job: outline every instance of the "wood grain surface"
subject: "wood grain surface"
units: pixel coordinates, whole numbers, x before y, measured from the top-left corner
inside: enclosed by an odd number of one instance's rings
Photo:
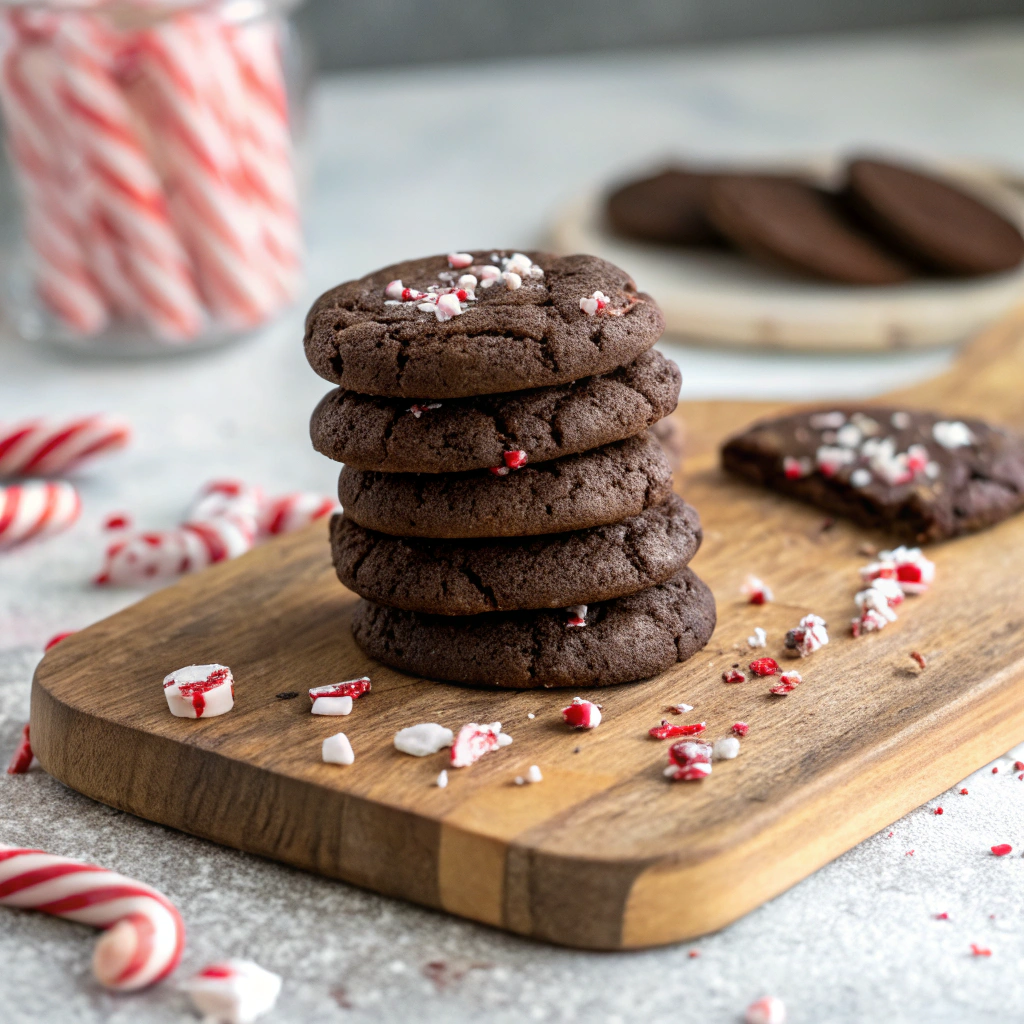
[[[888,540],[841,523],[825,530],[823,514],[726,478],[716,466],[715,449],[724,435],[781,406],[722,402],[683,404],[689,452],[680,489],[702,514],[706,542],[693,564],[719,600],[719,626],[706,652],[651,681],[587,693],[604,706],[603,725],[588,734],[568,731],[558,714],[573,692],[484,692],[408,677],[370,662],[350,639],[349,620],[355,600],[333,576],[324,522],[182,581],[61,642],[40,663],[33,685],[31,723],[34,748],[44,768],[66,784],[104,803],[227,845],[543,940],[597,949],[637,948],[685,939],[725,926],[1024,738],[1024,515],[983,533],[930,548],[939,572],[929,594],[906,601],[897,624],[857,641],[847,636],[863,543]],[[1024,310],[976,339],[950,374],[886,400],[1024,426]],[[737,760],[719,763],[705,782],[669,784],[662,776],[668,745],[646,737],[671,702],[695,705],[687,720],[706,720],[712,741],[741,719],[751,727]],[[830,646],[798,664],[805,683],[786,698],[771,698],[764,680],[726,686],[721,671],[752,658],[745,639],[758,624],[769,632],[768,654],[781,658],[782,636],[808,610],[824,616],[832,626]],[[500,720],[515,743],[466,769],[453,770],[446,790],[432,785],[448,752],[418,760],[395,751],[395,730],[422,720],[458,725]],[[228,663],[236,676],[236,708],[224,717],[195,721],[171,717],[161,691],[162,676],[181,665],[205,662]],[[312,717],[305,689],[368,673],[374,686],[347,718]],[[320,763],[320,741],[340,729],[350,737],[357,759],[349,768]],[[760,608],[745,604],[737,589],[748,571],[771,582],[777,602]],[[518,787],[512,781],[533,763],[542,767],[544,782]],[[908,656],[913,649],[928,656],[924,672]],[[304,694],[289,701],[274,696],[292,689]]]

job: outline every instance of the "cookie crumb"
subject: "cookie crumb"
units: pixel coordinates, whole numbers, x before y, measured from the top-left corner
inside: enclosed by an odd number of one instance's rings
[[[298,691],[286,691],[275,694],[276,700],[288,700],[293,699],[299,696]]]

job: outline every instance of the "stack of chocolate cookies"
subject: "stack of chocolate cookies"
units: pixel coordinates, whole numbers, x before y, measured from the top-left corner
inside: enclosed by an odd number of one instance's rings
[[[323,398],[312,416],[311,435],[316,450],[344,464],[338,487],[344,511],[330,526],[334,560],[340,580],[362,597],[351,623],[356,642],[373,658],[414,675],[484,686],[519,688],[607,685],[651,677],[702,649],[715,627],[715,604],[709,589],[686,567],[702,540],[698,513],[672,492],[671,467],[651,428],[675,408],[680,387],[679,368],[652,349],[665,327],[659,307],[619,268],[593,257],[483,251],[432,257],[395,265],[330,290],[315,303],[306,322],[305,353],[316,372],[340,386]]]

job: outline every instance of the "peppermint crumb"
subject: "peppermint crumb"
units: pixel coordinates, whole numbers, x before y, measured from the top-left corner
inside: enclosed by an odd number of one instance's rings
[[[994,774],[998,774],[999,770],[998,766],[992,768],[991,773]]]
[[[934,813],[936,815],[942,815],[944,812],[943,808],[940,805],[939,807],[935,808]]]
[[[961,788],[959,792],[961,796],[962,795],[966,796],[969,792],[967,788]]]
[[[287,691],[276,694],[276,699],[281,700],[289,700],[298,697],[299,695],[297,691]]]
[[[1024,761],[1017,760],[1014,764],[1014,770],[1019,771],[1024,771]]]
[[[538,765],[531,765],[527,773],[527,781],[532,784],[538,783],[544,780]]]
[[[972,943],[970,947],[972,956],[979,957],[989,957],[993,954],[990,949]]]
[[[916,850],[912,849],[907,851],[906,850],[905,856],[913,856]]]
[[[920,667],[922,669],[926,668],[927,662],[924,656],[919,651],[911,651],[910,656]]]
[[[891,831],[887,836],[887,838],[891,838],[894,836],[894,832]]]
[[[534,713],[528,713],[526,717],[530,720],[534,720],[536,716],[535,715]]]
[[[949,916],[947,912],[942,912],[935,915],[935,919],[940,920],[949,920]]]
[[[1013,848],[1010,844],[1004,843],[995,845],[990,848],[993,855],[997,857],[1002,857],[1011,853]]]
[[[437,777],[435,783],[438,788],[446,788],[448,784],[448,774],[447,770],[442,770]]]
[[[697,959],[700,955],[699,950],[691,949],[688,953],[688,957],[691,959]]]

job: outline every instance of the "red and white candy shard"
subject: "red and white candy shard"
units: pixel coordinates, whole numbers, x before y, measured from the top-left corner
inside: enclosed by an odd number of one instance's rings
[[[879,552],[877,561],[864,567],[860,571],[861,578],[867,583],[878,579],[891,579],[896,581],[904,594],[913,595],[924,593],[935,579],[935,564],[925,557],[920,548],[909,548],[902,546],[892,550]]]
[[[586,626],[587,605],[576,605],[566,609],[567,615],[566,626],[572,628],[582,628]]]
[[[786,695],[802,683],[802,676],[797,671],[790,671],[782,674],[778,684],[770,688],[769,693],[776,695]]]
[[[7,774],[25,774],[30,770],[34,757],[30,741],[30,724],[24,724],[22,738],[6,769]]]
[[[487,724],[468,723],[460,729],[451,746],[450,765],[454,768],[466,767],[473,764],[486,754],[512,742],[512,738],[501,732],[501,722]]]
[[[449,266],[454,269],[463,269],[472,265],[474,261],[472,255],[468,253],[457,252],[448,254],[447,259]]]
[[[141,883],[96,866],[35,850],[0,845],[0,905],[24,909],[33,909],[105,930],[94,949],[93,970],[100,984],[122,992],[136,990],[162,980],[177,966],[184,945],[185,929],[179,913],[164,895]]]
[[[664,772],[665,776],[675,781],[694,781],[702,779],[711,773],[711,760],[714,752],[711,745],[703,742],[687,740],[673,744],[668,751],[669,765]]]
[[[353,749],[349,740],[344,733],[338,733],[323,740],[322,745],[322,762],[344,765],[350,765],[354,763],[355,758]]]
[[[595,703],[579,698],[573,698],[572,703],[561,711],[563,721],[573,728],[580,729],[592,729],[597,727],[602,719],[601,711]]]
[[[66,529],[76,521],[80,512],[80,500],[77,492],[71,484],[64,482],[27,481],[20,484],[0,487],[0,550],[53,535]]]
[[[216,664],[186,666],[169,674],[163,680],[164,693],[171,713],[177,717],[196,719],[220,716],[233,708],[233,678],[229,667]]]
[[[866,609],[860,616],[851,620],[851,635],[856,638],[869,633],[879,631],[887,625],[889,620],[874,609]]]
[[[828,477],[835,476],[842,468],[855,462],[857,457],[855,452],[848,448],[823,445],[817,449],[815,459],[817,467],[822,474]]]
[[[894,581],[879,578],[871,587],[857,593],[854,599],[862,617],[867,610],[874,611],[885,623],[897,621],[897,615],[892,606],[893,602],[887,588],[881,585],[887,583],[895,585],[901,602],[904,596]]]
[[[222,479],[209,482],[203,486],[186,513],[184,522],[204,522],[228,517],[239,519],[252,524],[252,532],[255,533],[258,516],[263,498],[261,490],[236,479]]]
[[[354,700],[371,690],[371,682],[369,677],[361,677],[356,679],[310,688],[308,692],[310,699],[314,702],[319,698],[335,698],[348,697]]]
[[[243,959],[230,959],[209,965],[181,986],[207,1024],[250,1024],[271,1010],[277,1001],[282,985],[282,977],[260,967],[252,961]]]
[[[453,731],[436,723],[419,723],[419,724],[401,729],[394,736],[394,746],[401,752],[420,757],[428,756],[452,745],[454,740]]]
[[[122,417],[98,414],[70,420],[36,419],[0,427],[0,477],[21,476],[58,476],[77,469],[86,462],[99,455],[124,448],[131,440],[131,427]]]
[[[430,402],[432,403],[412,404],[407,411],[412,413],[415,419],[420,419],[424,412],[438,409],[442,407],[442,402]]]
[[[783,459],[783,473],[787,479],[800,479],[809,475],[812,471],[812,465],[810,459],[806,457],[798,458],[786,455]]]
[[[774,600],[774,595],[771,589],[760,579],[753,575],[748,575],[741,586],[739,591],[748,598],[750,604],[761,605]]]
[[[582,312],[589,316],[593,316],[604,311],[608,306],[611,301],[608,296],[598,290],[588,297],[584,297],[579,300],[579,307]]]
[[[747,1007],[744,1017],[745,1024],[785,1024],[786,1016],[785,1006],[781,1000],[773,996],[767,996],[758,1000]]]
[[[307,492],[296,492],[261,502],[257,524],[260,537],[288,534],[305,527],[311,523],[338,510],[339,506],[336,499]]]
[[[795,650],[801,657],[805,657],[819,650],[829,642],[825,620],[813,614],[808,614],[800,620],[798,627],[787,632],[785,641],[785,645],[788,649]]]

